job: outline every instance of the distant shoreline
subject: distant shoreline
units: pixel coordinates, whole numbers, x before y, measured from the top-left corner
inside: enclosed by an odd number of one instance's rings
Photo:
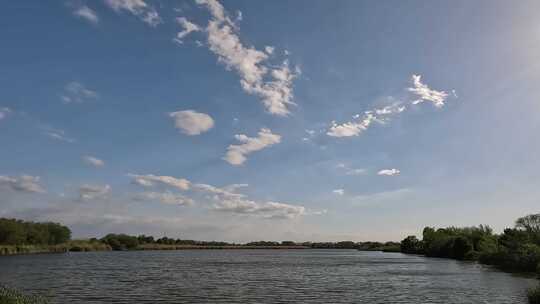
[[[350,250],[367,251],[390,252],[399,252],[397,251],[376,249],[368,250],[370,249],[341,248],[315,248],[301,245],[293,246],[264,246],[242,245],[226,245],[222,246],[204,245],[177,245],[155,244],[144,244],[132,249],[118,250],[114,250],[108,246],[88,247],[73,246],[71,243],[51,246],[15,245],[0,245],[0,256],[32,255],[33,254],[59,254],[73,252],[89,252],[118,251],[122,252],[129,251],[166,251],[189,250],[311,250]]]

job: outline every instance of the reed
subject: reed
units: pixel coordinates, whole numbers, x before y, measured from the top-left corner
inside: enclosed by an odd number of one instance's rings
[[[4,286],[0,286],[0,304],[46,304],[50,303],[48,300],[42,297],[33,295],[25,295],[16,289],[8,288]]]
[[[529,289],[527,295],[529,304],[540,304],[540,285],[537,286],[537,287]]]

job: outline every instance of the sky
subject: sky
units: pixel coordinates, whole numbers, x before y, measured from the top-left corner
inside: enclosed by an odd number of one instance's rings
[[[540,182],[540,60],[540,25],[538,1],[321,1],[253,1],[76,0],[70,1],[10,1],[2,4],[0,24],[0,216],[68,224],[76,238],[100,236],[110,232],[238,242],[257,240],[329,241],[397,241],[412,233],[418,235],[424,226],[465,226],[488,224],[498,231],[511,226],[517,217],[539,212]]]

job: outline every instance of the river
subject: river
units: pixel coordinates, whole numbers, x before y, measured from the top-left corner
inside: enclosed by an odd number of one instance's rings
[[[39,293],[52,297],[55,303],[301,303],[415,303],[449,304],[454,303],[484,303],[495,304],[526,303],[525,290],[538,283],[536,279],[504,273],[475,263],[423,257],[396,253],[366,252],[350,250],[186,250],[182,251],[152,251],[102,252],[8,256],[0,257],[0,283],[32,293]]]

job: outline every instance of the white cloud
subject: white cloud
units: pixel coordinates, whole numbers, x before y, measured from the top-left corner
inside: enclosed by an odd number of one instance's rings
[[[182,31],[177,33],[175,40],[176,41],[180,43],[183,43],[182,39],[188,35],[193,32],[201,31],[200,27],[197,25],[189,21],[184,17],[180,17],[175,19],[180,26],[184,27]]]
[[[221,200],[213,206],[213,210],[224,212],[239,214],[243,214],[260,216],[264,218],[272,218],[291,219],[306,214],[306,209],[302,206],[290,205],[285,203],[271,202],[258,203],[253,201],[242,199],[235,200]]]
[[[336,189],[332,191],[333,193],[338,195],[343,196],[345,194],[345,190],[343,189]]]
[[[407,108],[402,102],[397,102],[388,106],[370,111],[366,111],[362,116],[358,114],[352,117],[356,120],[339,124],[334,121],[333,120],[330,127],[326,134],[333,137],[344,137],[357,136],[370,127],[375,122],[384,124],[386,122],[394,115],[404,112]],[[419,97],[411,103],[415,105],[427,101],[432,103],[439,108],[444,106],[448,93],[431,89],[426,85],[421,82],[421,75],[412,75],[413,87],[406,89]]]
[[[162,23],[161,18],[155,9],[147,4],[142,0],[104,0],[106,4],[116,12],[126,11],[140,18],[144,22],[153,27],[157,26],[158,24]]]
[[[198,183],[192,183],[186,179],[167,176],[144,175],[139,175],[129,174],[128,176],[134,178],[133,182],[146,187],[154,186],[155,182],[161,182],[170,185],[176,185],[176,188],[185,191],[191,190],[202,195],[212,202],[211,210],[236,214],[256,216],[266,218],[283,218],[290,219],[306,214],[306,208],[301,206],[275,202],[258,202],[248,199],[244,194],[235,192],[240,188],[249,186],[246,184],[233,184],[220,188],[208,184]],[[171,202],[178,202],[179,200],[188,202],[188,198],[184,196],[177,196],[171,192],[164,196],[163,193],[153,193],[151,194],[139,194],[135,199],[150,198],[157,200]],[[190,203],[195,203],[191,199]]]
[[[91,23],[96,24],[99,22],[99,18],[94,10],[85,5],[81,5],[83,6],[76,7],[73,13],[76,16],[86,20],[90,22]]]
[[[169,116],[175,120],[175,127],[181,130],[181,132],[187,135],[198,135],[209,130],[214,126],[214,122],[212,118],[208,115],[204,113],[200,113],[192,110],[187,110],[183,111],[180,111],[169,113]]]
[[[142,186],[149,187],[153,186],[157,183],[159,183],[174,187],[181,190],[186,190],[190,189],[191,184],[188,180],[184,179],[179,179],[169,176],[158,176],[151,174],[146,175],[128,174],[128,176],[132,178],[134,183]]]
[[[14,191],[20,192],[37,193],[42,193],[46,192],[40,184],[40,177],[36,176],[22,175],[19,177],[4,176],[0,175],[0,186],[5,186],[9,188]]]
[[[243,164],[246,160],[246,156],[253,152],[261,150],[269,146],[279,143],[281,140],[281,136],[273,133],[268,129],[262,128],[258,133],[258,137],[249,137],[243,134],[239,134],[235,135],[235,139],[243,143],[238,145],[231,145],[227,148],[227,152],[223,159],[229,163],[233,165],[239,165]]]
[[[169,192],[163,192],[165,193],[157,192],[144,192],[137,194],[134,198],[134,200],[141,201],[156,201],[160,202],[164,204],[175,205],[180,205],[182,206],[195,204],[193,200],[182,195]]]
[[[354,121],[338,124],[334,121],[332,121],[331,126],[326,134],[333,137],[344,137],[357,136],[368,129],[374,122],[382,124],[386,123],[393,116],[401,113],[407,109],[401,102],[397,102],[390,105],[365,112],[362,116],[358,114],[353,115]]]
[[[368,128],[373,122],[378,121],[376,116],[369,110],[362,118],[356,121],[347,122],[342,124],[337,124],[334,120],[331,126],[327,133],[328,136],[337,137],[345,137],[356,136],[360,135],[364,131],[368,129]]]
[[[265,52],[268,54],[273,54],[273,53],[275,49],[274,47],[270,46],[266,46],[265,48]]]
[[[417,104],[425,102],[432,102],[434,106],[440,108],[445,105],[445,101],[449,95],[444,91],[438,91],[431,89],[425,84],[421,82],[421,75],[412,75],[412,79],[413,87],[407,89],[414,94],[419,98],[411,102],[416,105]]]
[[[406,107],[400,103],[399,102],[379,109],[375,109],[375,114],[380,115],[385,115],[398,114],[404,111],[405,111]]]
[[[70,143],[74,143],[75,141],[76,140],[67,136],[65,131],[63,130],[51,128],[45,128],[44,133],[47,136],[51,138],[56,140],[65,142]]]
[[[385,169],[378,171],[378,173],[376,174],[383,176],[391,176],[398,175],[400,174],[400,170],[393,168],[391,169]]]
[[[94,185],[84,184],[86,185],[82,185],[79,189],[79,194],[81,199],[86,200],[96,199],[105,197],[105,196],[111,192],[111,187],[108,185]]]
[[[10,108],[4,107],[5,108],[0,108],[0,120],[4,119],[5,118],[12,112]]]
[[[77,82],[69,82],[64,88],[64,92],[61,97],[64,103],[68,104],[69,103],[81,103],[89,101],[93,99],[98,99],[98,94],[94,91],[87,88],[81,83]]]
[[[300,70],[291,71],[287,61],[283,62],[280,67],[274,67],[265,62],[268,58],[268,54],[253,47],[247,47],[243,45],[237,33],[237,27],[228,16],[223,6],[217,0],[195,0],[198,4],[207,6],[213,18],[209,22],[205,32],[208,34],[208,45],[210,50],[218,56],[218,60],[224,64],[229,69],[233,69],[240,75],[242,87],[246,92],[260,97],[263,104],[269,113],[282,116],[289,114],[288,106],[293,104],[293,92],[292,83],[295,77],[299,76]]]
[[[83,156],[83,161],[87,164],[97,167],[103,167],[105,164],[106,163],[102,160],[92,156]]]

